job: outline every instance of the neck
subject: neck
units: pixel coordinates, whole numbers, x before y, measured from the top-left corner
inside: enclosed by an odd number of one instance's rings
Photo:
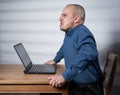
[[[83,24],[83,22],[79,22],[81,23],[75,23],[74,25],[71,29],[81,24]]]
[[[83,24],[84,23],[80,23],[75,25],[67,31],[65,31],[66,33],[79,25]]]

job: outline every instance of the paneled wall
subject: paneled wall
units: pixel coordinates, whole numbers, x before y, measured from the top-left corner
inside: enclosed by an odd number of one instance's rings
[[[38,0],[0,0],[0,34],[1,38],[0,42],[1,46],[0,50],[1,54],[1,63],[12,63],[14,64],[21,63],[17,56],[16,56],[15,52],[13,48],[13,45],[20,42],[23,43],[29,54],[32,60],[36,63],[41,63],[49,59],[53,58],[61,43],[62,42],[64,33],[60,32],[59,29],[59,20],[58,22],[59,15],[61,11],[60,7],[62,7],[62,2],[58,1],[54,2],[56,1]]]
[[[120,19],[119,6],[119,0],[115,0],[111,2],[108,3],[109,0],[100,1],[94,0],[92,2],[89,0],[79,0],[81,1],[75,0],[67,0],[63,2],[64,1],[58,0],[0,0],[0,59],[1,63],[15,63],[13,64],[21,63],[17,56],[16,56],[15,52],[13,48],[13,45],[17,43],[22,42],[30,55],[31,59],[37,63],[41,63],[45,61],[54,57],[56,52],[59,48],[62,43],[64,35],[64,32],[59,31],[59,17],[63,8],[66,4],[72,3],[76,3],[80,4],[84,6],[86,11],[86,21],[85,23],[91,31],[95,36],[98,46],[98,50],[101,51],[106,48],[114,42],[118,43],[120,42],[119,35],[119,29],[120,31],[119,23]]]
[[[53,59],[57,51],[61,45],[64,37],[64,32],[59,31],[59,17],[64,6],[71,3],[75,3],[83,5],[86,11],[86,20],[85,24],[91,31],[94,35],[96,39],[97,44],[100,55],[100,61],[102,66],[104,64],[102,64],[105,58],[107,51],[112,51],[116,53],[120,54],[120,11],[119,13],[120,5],[120,1],[118,0],[0,0],[0,65],[1,63],[8,64],[21,64],[20,60],[16,54],[14,48],[13,50],[13,45],[19,43],[23,43],[33,63],[40,64],[45,62],[50,59]],[[116,84],[115,82],[116,88],[120,86],[118,82],[120,83],[119,78],[120,72],[118,69],[117,73]],[[115,95],[117,95],[117,93],[115,90]],[[60,62],[64,64],[64,61]]]

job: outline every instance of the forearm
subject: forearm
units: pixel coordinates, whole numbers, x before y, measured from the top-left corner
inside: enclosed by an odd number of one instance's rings
[[[60,62],[60,60],[64,57],[63,50],[63,44],[57,53],[54,59],[53,59],[56,63]]]
[[[78,75],[82,72],[84,72],[90,65],[95,63],[97,59],[97,55],[98,57],[97,52],[98,51],[94,50],[96,49],[90,46],[86,45],[85,47],[84,45],[84,49],[82,48],[76,56],[74,56],[73,60],[71,62],[70,66],[64,71],[62,75],[66,80],[71,81],[72,80]]]

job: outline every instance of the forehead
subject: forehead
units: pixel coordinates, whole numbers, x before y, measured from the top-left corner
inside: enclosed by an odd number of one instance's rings
[[[73,14],[74,12],[74,7],[72,6],[67,6],[63,9],[62,14],[66,13]]]

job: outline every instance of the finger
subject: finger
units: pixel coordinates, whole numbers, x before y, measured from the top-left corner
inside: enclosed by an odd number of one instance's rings
[[[61,87],[64,85],[62,84],[57,85],[60,87]]]
[[[55,86],[55,82],[53,80],[51,85],[52,85],[53,88]]]
[[[51,63],[52,62],[48,61],[43,64],[45,64],[50,65]]]
[[[47,78],[49,79],[47,80],[50,80],[54,77],[51,76]]]
[[[54,80],[50,80],[49,84],[52,85],[53,81]]]
[[[61,87],[60,83],[58,86],[59,87]]]
[[[48,61],[43,64],[48,64],[50,62]]]
[[[55,87],[58,87],[58,82],[59,81],[55,80]]]

